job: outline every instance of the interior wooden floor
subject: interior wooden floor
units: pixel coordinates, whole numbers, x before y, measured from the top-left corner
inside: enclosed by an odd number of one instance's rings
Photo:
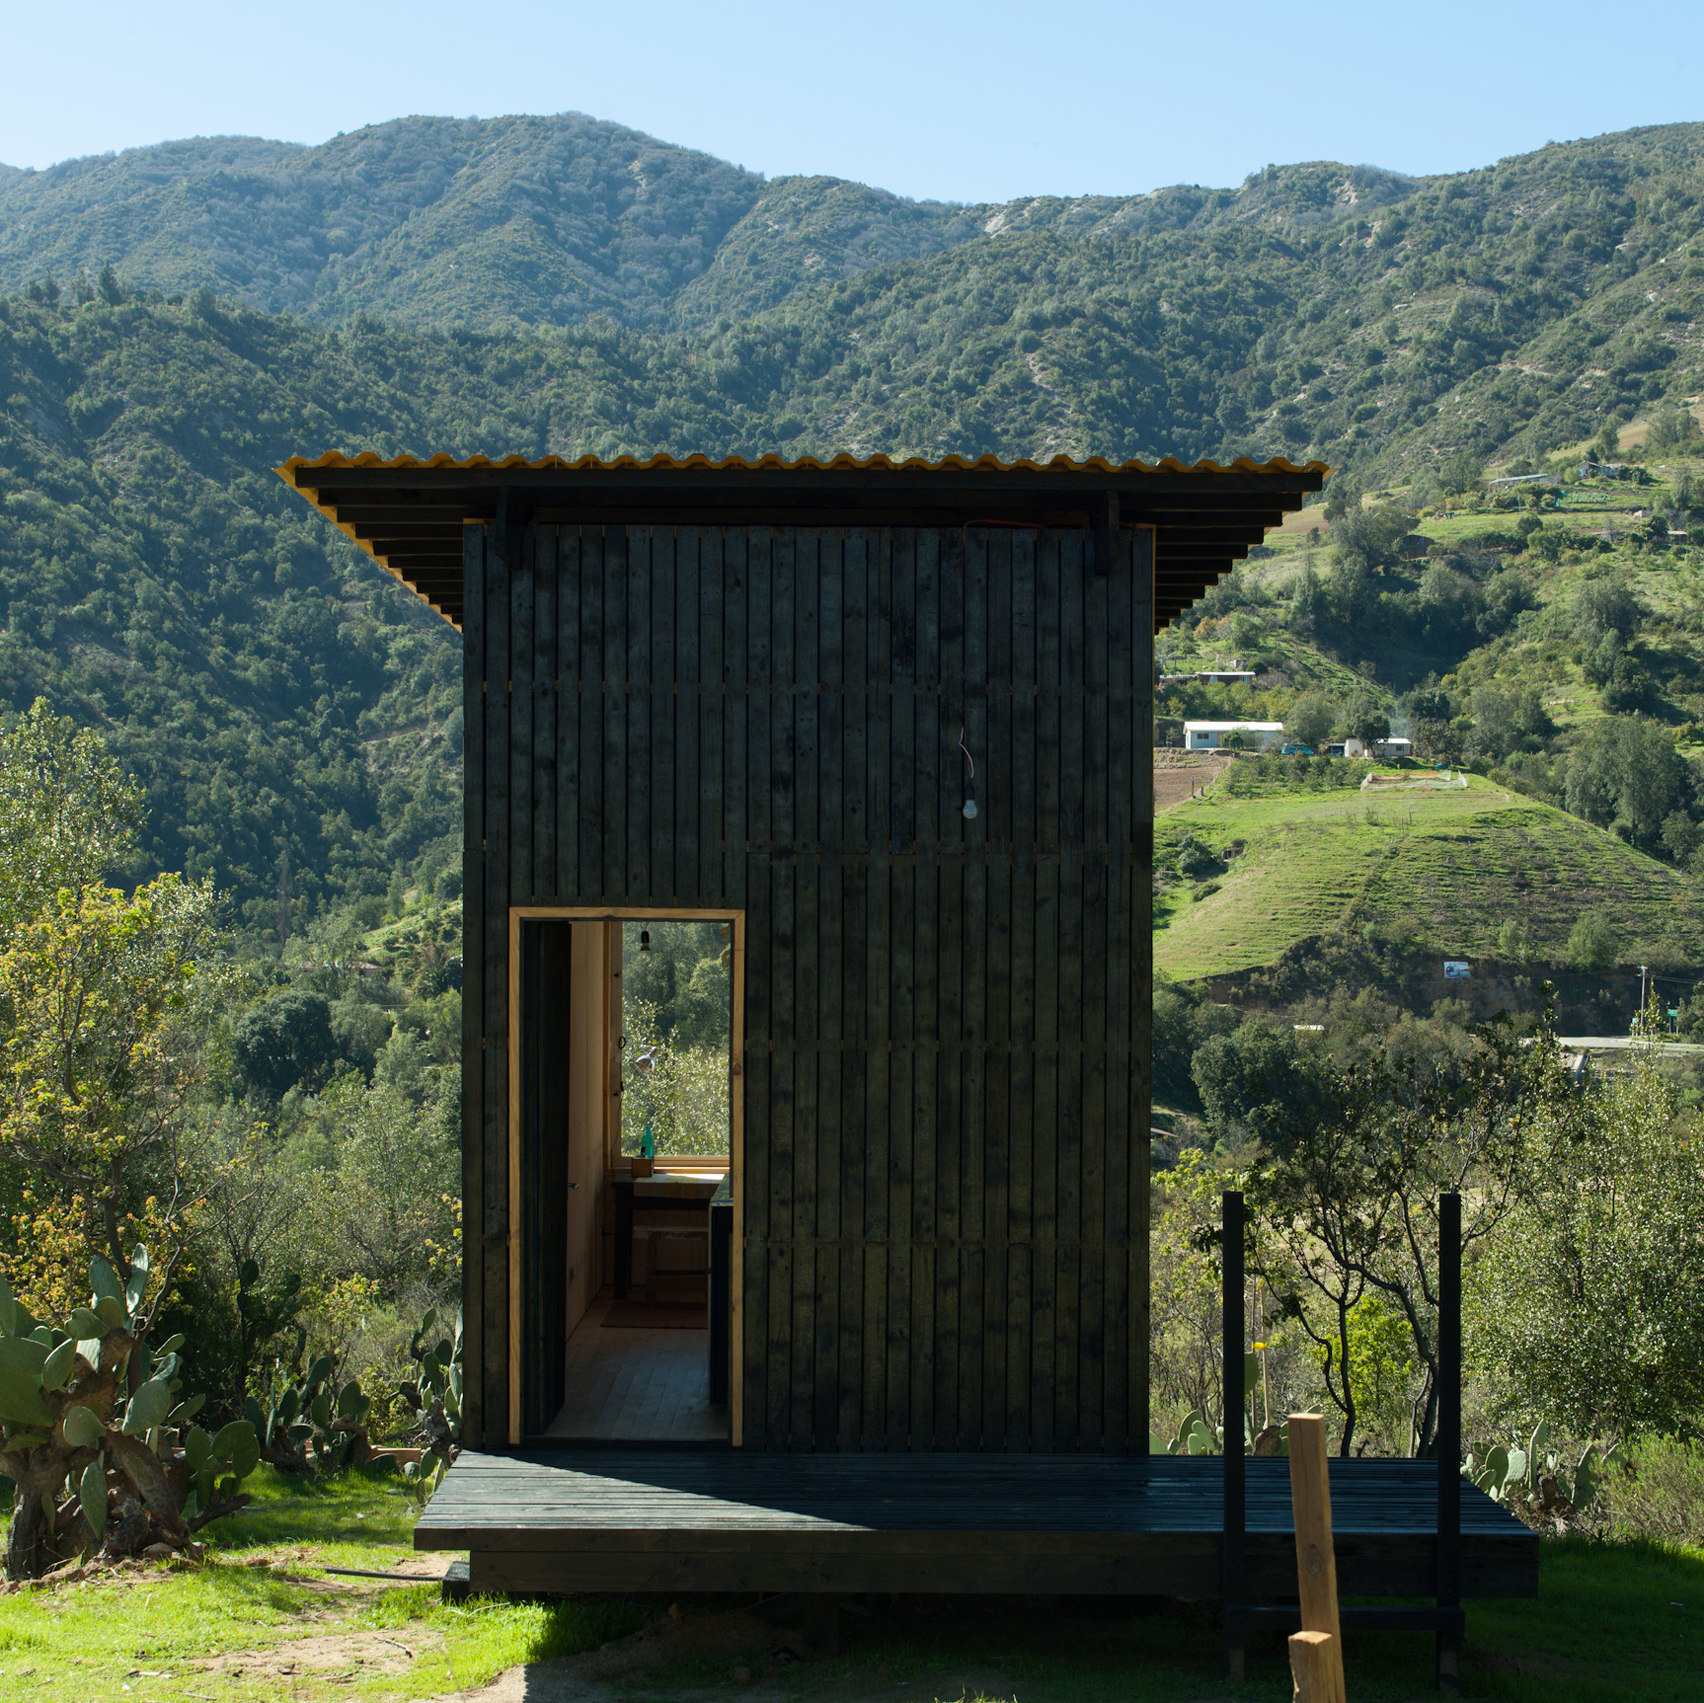
[[[709,1399],[707,1330],[604,1327],[611,1299],[607,1290],[595,1301],[570,1338],[566,1354],[566,1401],[545,1435],[563,1439],[647,1442],[706,1442],[724,1440],[728,1434],[728,1409],[712,1407]]]

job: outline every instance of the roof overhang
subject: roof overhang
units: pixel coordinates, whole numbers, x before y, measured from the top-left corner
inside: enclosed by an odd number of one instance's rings
[[[656,457],[543,461],[356,456],[331,453],[310,461],[296,456],[276,471],[377,562],[458,626],[463,612],[462,527],[498,519],[574,525],[973,526],[979,523],[1084,527],[1151,526],[1156,530],[1155,631],[1181,614],[1323,484],[1330,470],[1324,463],[1234,461],[1233,465],[1052,460],[1005,464],[992,457],[925,462],[839,456],[829,462]]]

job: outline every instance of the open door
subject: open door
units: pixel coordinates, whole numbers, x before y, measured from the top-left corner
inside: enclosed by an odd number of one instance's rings
[[[739,1011],[743,982],[742,913],[591,914],[530,909],[512,912],[510,1218],[520,1231],[510,1246],[511,1442],[544,1435],[633,1441],[706,1440],[736,1434],[739,1285],[737,1142],[742,1084]]]
[[[606,1140],[612,1000],[610,990],[610,924],[600,920],[530,920],[520,928],[518,1103],[521,1228],[519,1335],[520,1359],[520,1431],[534,1436],[545,1431],[564,1399],[566,1343],[586,1314],[600,1287],[599,1205]]]

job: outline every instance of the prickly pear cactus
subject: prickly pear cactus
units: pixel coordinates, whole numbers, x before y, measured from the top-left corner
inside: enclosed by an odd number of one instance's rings
[[[134,1555],[155,1544],[182,1550],[204,1524],[249,1503],[238,1487],[260,1461],[254,1428],[239,1420],[211,1436],[193,1423],[205,1397],[182,1395],[178,1335],[155,1348],[149,1341],[154,1309],[144,1306],[150,1269],[148,1250],[138,1245],[123,1281],[108,1261],[97,1257],[90,1266],[91,1298],[57,1326],[33,1320],[0,1277],[0,1473],[16,1485],[6,1553],[7,1575],[15,1580],[36,1577],[79,1555]]]
[[[409,1352],[418,1369],[416,1380],[398,1388],[413,1410],[429,1455],[436,1458],[441,1469],[455,1459],[462,1430],[463,1364],[462,1316],[458,1308],[453,1335],[431,1340],[440,1320],[435,1309],[427,1312],[410,1340]]]
[[[285,1383],[266,1409],[251,1395],[245,1408],[269,1462],[285,1471],[333,1473],[348,1465],[365,1463],[373,1453],[365,1426],[373,1405],[355,1380],[337,1386],[330,1356],[315,1359],[301,1383]]]
[[[1528,1521],[1560,1521],[1583,1514],[1592,1504],[1603,1481],[1604,1468],[1620,1457],[1618,1447],[1602,1451],[1596,1443],[1588,1444],[1572,1467],[1560,1450],[1552,1447],[1548,1425],[1542,1422],[1524,1439],[1517,1439],[1512,1446],[1492,1445],[1482,1462],[1469,1452],[1463,1467],[1464,1477]]]

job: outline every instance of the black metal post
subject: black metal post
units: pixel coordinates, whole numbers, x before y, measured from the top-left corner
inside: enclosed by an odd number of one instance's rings
[[[1438,1369],[1436,1592],[1438,1610],[1458,1609],[1460,1604],[1461,1465],[1462,1455],[1461,1416],[1461,1196],[1448,1192],[1439,1198]],[[1460,1637],[1440,1628],[1437,1634],[1437,1680],[1440,1691],[1459,1693]]]
[[[1242,1193],[1227,1191],[1222,1196],[1223,1476],[1222,1609],[1225,1678],[1240,1683],[1244,1676],[1244,1636],[1241,1614],[1244,1604],[1246,1495],[1242,1413],[1244,1393],[1243,1316],[1245,1285],[1244,1258],[1245,1203]]]

